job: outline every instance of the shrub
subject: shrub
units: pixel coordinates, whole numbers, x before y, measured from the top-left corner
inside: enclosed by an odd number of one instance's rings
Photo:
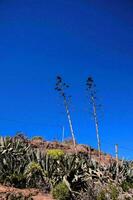
[[[130,188],[133,188],[133,183],[132,182],[124,181],[123,181],[121,185],[122,188],[124,192],[128,192]]]
[[[10,141],[11,137],[9,136],[7,136],[5,137],[7,141]]]
[[[70,200],[70,193],[68,188],[65,183],[61,182],[63,183],[60,183],[54,187],[53,191],[52,189],[52,194],[55,199],[58,200]]]
[[[121,185],[122,188],[124,192],[127,192],[129,189],[129,185],[127,181],[123,181]]]
[[[94,188],[93,188],[89,186],[88,187],[86,191],[81,191],[79,195],[74,197],[74,200],[97,200],[96,194],[95,193]]]
[[[51,149],[47,151],[47,155],[53,158],[53,159],[57,159],[56,160],[62,157],[63,155],[64,157],[64,151],[59,149]]]
[[[43,138],[40,136],[35,136],[31,139],[34,140],[42,140],[43,142]]]
[[[14,172],[14,173],[10,175],[7,179],[7,182],[8,184],[13,186],[17,188],[25,188],[26,186],[26,176],[25,175],[18,172],[19,173]]]
[[[23,132],[17,132],[15,136],[13,137],[17,140],[19,140],[23,142],[27,142],[28,139],[26,138]],[[10,138],[10,137],[9,136],[9,138]]]
[[[117,188],[115,187],[117,186],[111,185],[110,188],[110,196],[112,200],[117,200],[119,195],[119,192]]]
[[[28,187],[34,187],[39,188],[42,183],[43,182],[44,182],[43,172],[41,167],[38,163],[34,162],[31,162],[27,167],[25,171],[25,175],[26,177],[27,183],[26,183]]]
[[[97,200],[106,200],[106,195],[104,190],[100,191],[100,192],[97,197]]]

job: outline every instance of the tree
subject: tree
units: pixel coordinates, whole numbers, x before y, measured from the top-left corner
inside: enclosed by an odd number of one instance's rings
[[[65,108],[68,120],[71,133],[74,147],[75,149],[76,154],[77,152],[76,143],[75,136],[73,128],[73,126],[70,113],[69,106],[69,102],[68,104],[70,96],[67,96],[66,91],[67,88],[69,88],[69,85],[64,82],[63,83],[62,77],[58,76],[57,77],[55,90],[60,94],[63,99],[63,101]]]
[[[99,155],[99,159],[101,155],[101,145],[99,131],[99,126],[97,112],[97,106],[98,108],[96,101],[97,101],[96,92],[96,86],[94,81],[92,77],[88,77],[86,84],[88,93],[89,93],[89,99],[91,106],[92,104],[93,111],[93,115],[95,123],[96,132],[98,147]]]

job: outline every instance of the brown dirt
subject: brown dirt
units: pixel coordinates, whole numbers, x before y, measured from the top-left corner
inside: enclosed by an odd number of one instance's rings
[[[45,141],[37,139],[38,140],[35,140],[29,141],[29,145],[30,143],[33,148],[38,148],[44,152],[48,150],[49,149],[60,149],[64,151],[64,152],[69,154],[70,153],[74,153],[75,151],[74,147],[73,146],[72,142],[68,143],[64,143],[56,141],[54,142]],[[101,152],[101,158],[99,161],[99,155],[97,150],[93,148],[89,147],[91,146],[77,144],[77,152],[80,153],[85,153],[91,155],[89,156],[99,162],[100,160],[101,164],[105,164],[105,165],[110,163],[116,160],[110,155],[109,154],[105,154]]]
[[[6,195],[7,193],[12,194],[18,194],[20,193],[24,195],[22,196],[28,197],[33,196],[31,197],[35,200],[53,200],[52,196],[50,195],[44,194],[39,192],[39,190],[35,189],[19,189],[11,187],[7,187],[7,186],[0,185],[0,200],[6,200]]]
[[[35,200],[53,200],[52,196],[48,195],[39,194],[36,196],[32,198]]]
[[[52,200],[54,199],[50,196],[52,195],[47,195],[39,192],[39,190],[35,189],[19,189],[11,187],[0,185],[0,200],[5,200],[7,199],[3,197],[5,197],[7,193],[13,194],[17,194],[21,193],[26,197],[33,196],[31,197],[35,200]],[[44,152],[48,150],[49,149],[60,149],[69,154],[70,153],[74,153],[75,151],[74,147],[73,147],[72,143],[66,143],[56,142],[51,142],[40,140],[33,140],[31,141],[27,141],[32,147],[36,149],[37,148],[43,151]],[[90,157],[98,161],[99,161],[98,152],[98,151],[90,147],[85,145],[81,145],[77,144],[77,149],[78,153],[85,153],[90,155]],[[101,153],[101,157],[100,162],[105,165],[109,163],[114,161],[114,158],[113,158],[108,154]]]

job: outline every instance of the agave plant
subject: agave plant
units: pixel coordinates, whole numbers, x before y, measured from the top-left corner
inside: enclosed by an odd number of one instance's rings
[[[83,188],[85,190],[87,187],[87,181],[88,175],[86,169],[86,160],[83,156],[72,154],[74,155],[65,155],[62,159],[60,163],[60,179],[64,181],[68,187],[70,191],[74,194],[78,194],[81,189]]]
[[[0,137],[0,182],[6,184],[21,188],[30,187],[44,188],[44,192],[49,192],[51,188],[53,188],[62,182],[66,185],[72,195],[76,198],[80,196],[80,192],[87,194],[88,192],[88,188],[92,187],[88,187],[88,183],[92,182],[95,186],[98,184],[101,186],[110,184],[111,183],[119,184],[119,185],[125,181],[133,184],[133,163],[126,161],[120,161],[118,166],[116,162],[113,162],[109,165],[102,165],[94,160],[95,159],[90,159],[89,155],[83,153],[78,155],[74,154],[65,154],[59,150],[51,150],[45,153],[41,150],[32,148],[29,146],[28,142],[24,142],[23,137],[19,137],[9,138]]]
[[[41,168],[43,176],[43,178],[45,182],[48,187],[47,186],[46,190],[50,190],[48,189],[51,188],[54,184],[55,186],[56,178],[57,176],[58,178],[57,171],[57,163],[58,161],[52,158],[43,152],[38,149],[30,149],[28,158],[28,162],[30,163],[34,163],[38,164],[38,167]]]
[[[44,181],[44,177],[43,172],[41,167],[38,163],[34,162],[32,162],[28,164],[25,170],[24,174],[26,178],[26,186],[29,187],[37,188],[40,187],[40,182],[43,182]]]
[[[25,178],[23,175],[25,168],[28,163],[28,158],[27,160],[28,154],[29,148],[30,148],[28,144],[22,143],[19,139],[15,138],[5,138],[1,137],[0,140],[0,180],[2,183],[14,185],[18,187],[21,187],[23,180],[25,183]]]
[[[123,181],[125,181],[129,183],[129,184],[133,186],[133,162],[129,161],[125,161],[123,164],[124,168],[123,173]]]

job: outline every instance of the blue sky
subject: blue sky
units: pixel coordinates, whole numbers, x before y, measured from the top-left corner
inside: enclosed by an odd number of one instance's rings
[[[85,82],[89,74],[93,76],[97,85],[98,95],[103,106],[99,119],[100,133],[102,144],[102,150],[114,154],[114,144],[118,143],[120,147],[119,152],[120,156],[130,159],[133,159],[133,125],[132,121],[133,107],[133,93],[132,89],[133,81],[133,14],[133,1],[115,0],[110,1],[86,0],[17,0],[7,1],[2,0],[0,3],[0,92],[0,135],[13,135],[17,131],[21,131],[25,132],[27,136],[40,135],[49,140],[56,138],[61,139],[62,126],[65,126],[65,136],[70,138],[70,133],[62,102],[54,90],[55,78],[59,73],[71,87],[68,92],[72,96],[71,111],[76,137],[79,143],[85,143],[95,147],[97,146],[94,123],[88,111],[89,109],[85,91]]]

